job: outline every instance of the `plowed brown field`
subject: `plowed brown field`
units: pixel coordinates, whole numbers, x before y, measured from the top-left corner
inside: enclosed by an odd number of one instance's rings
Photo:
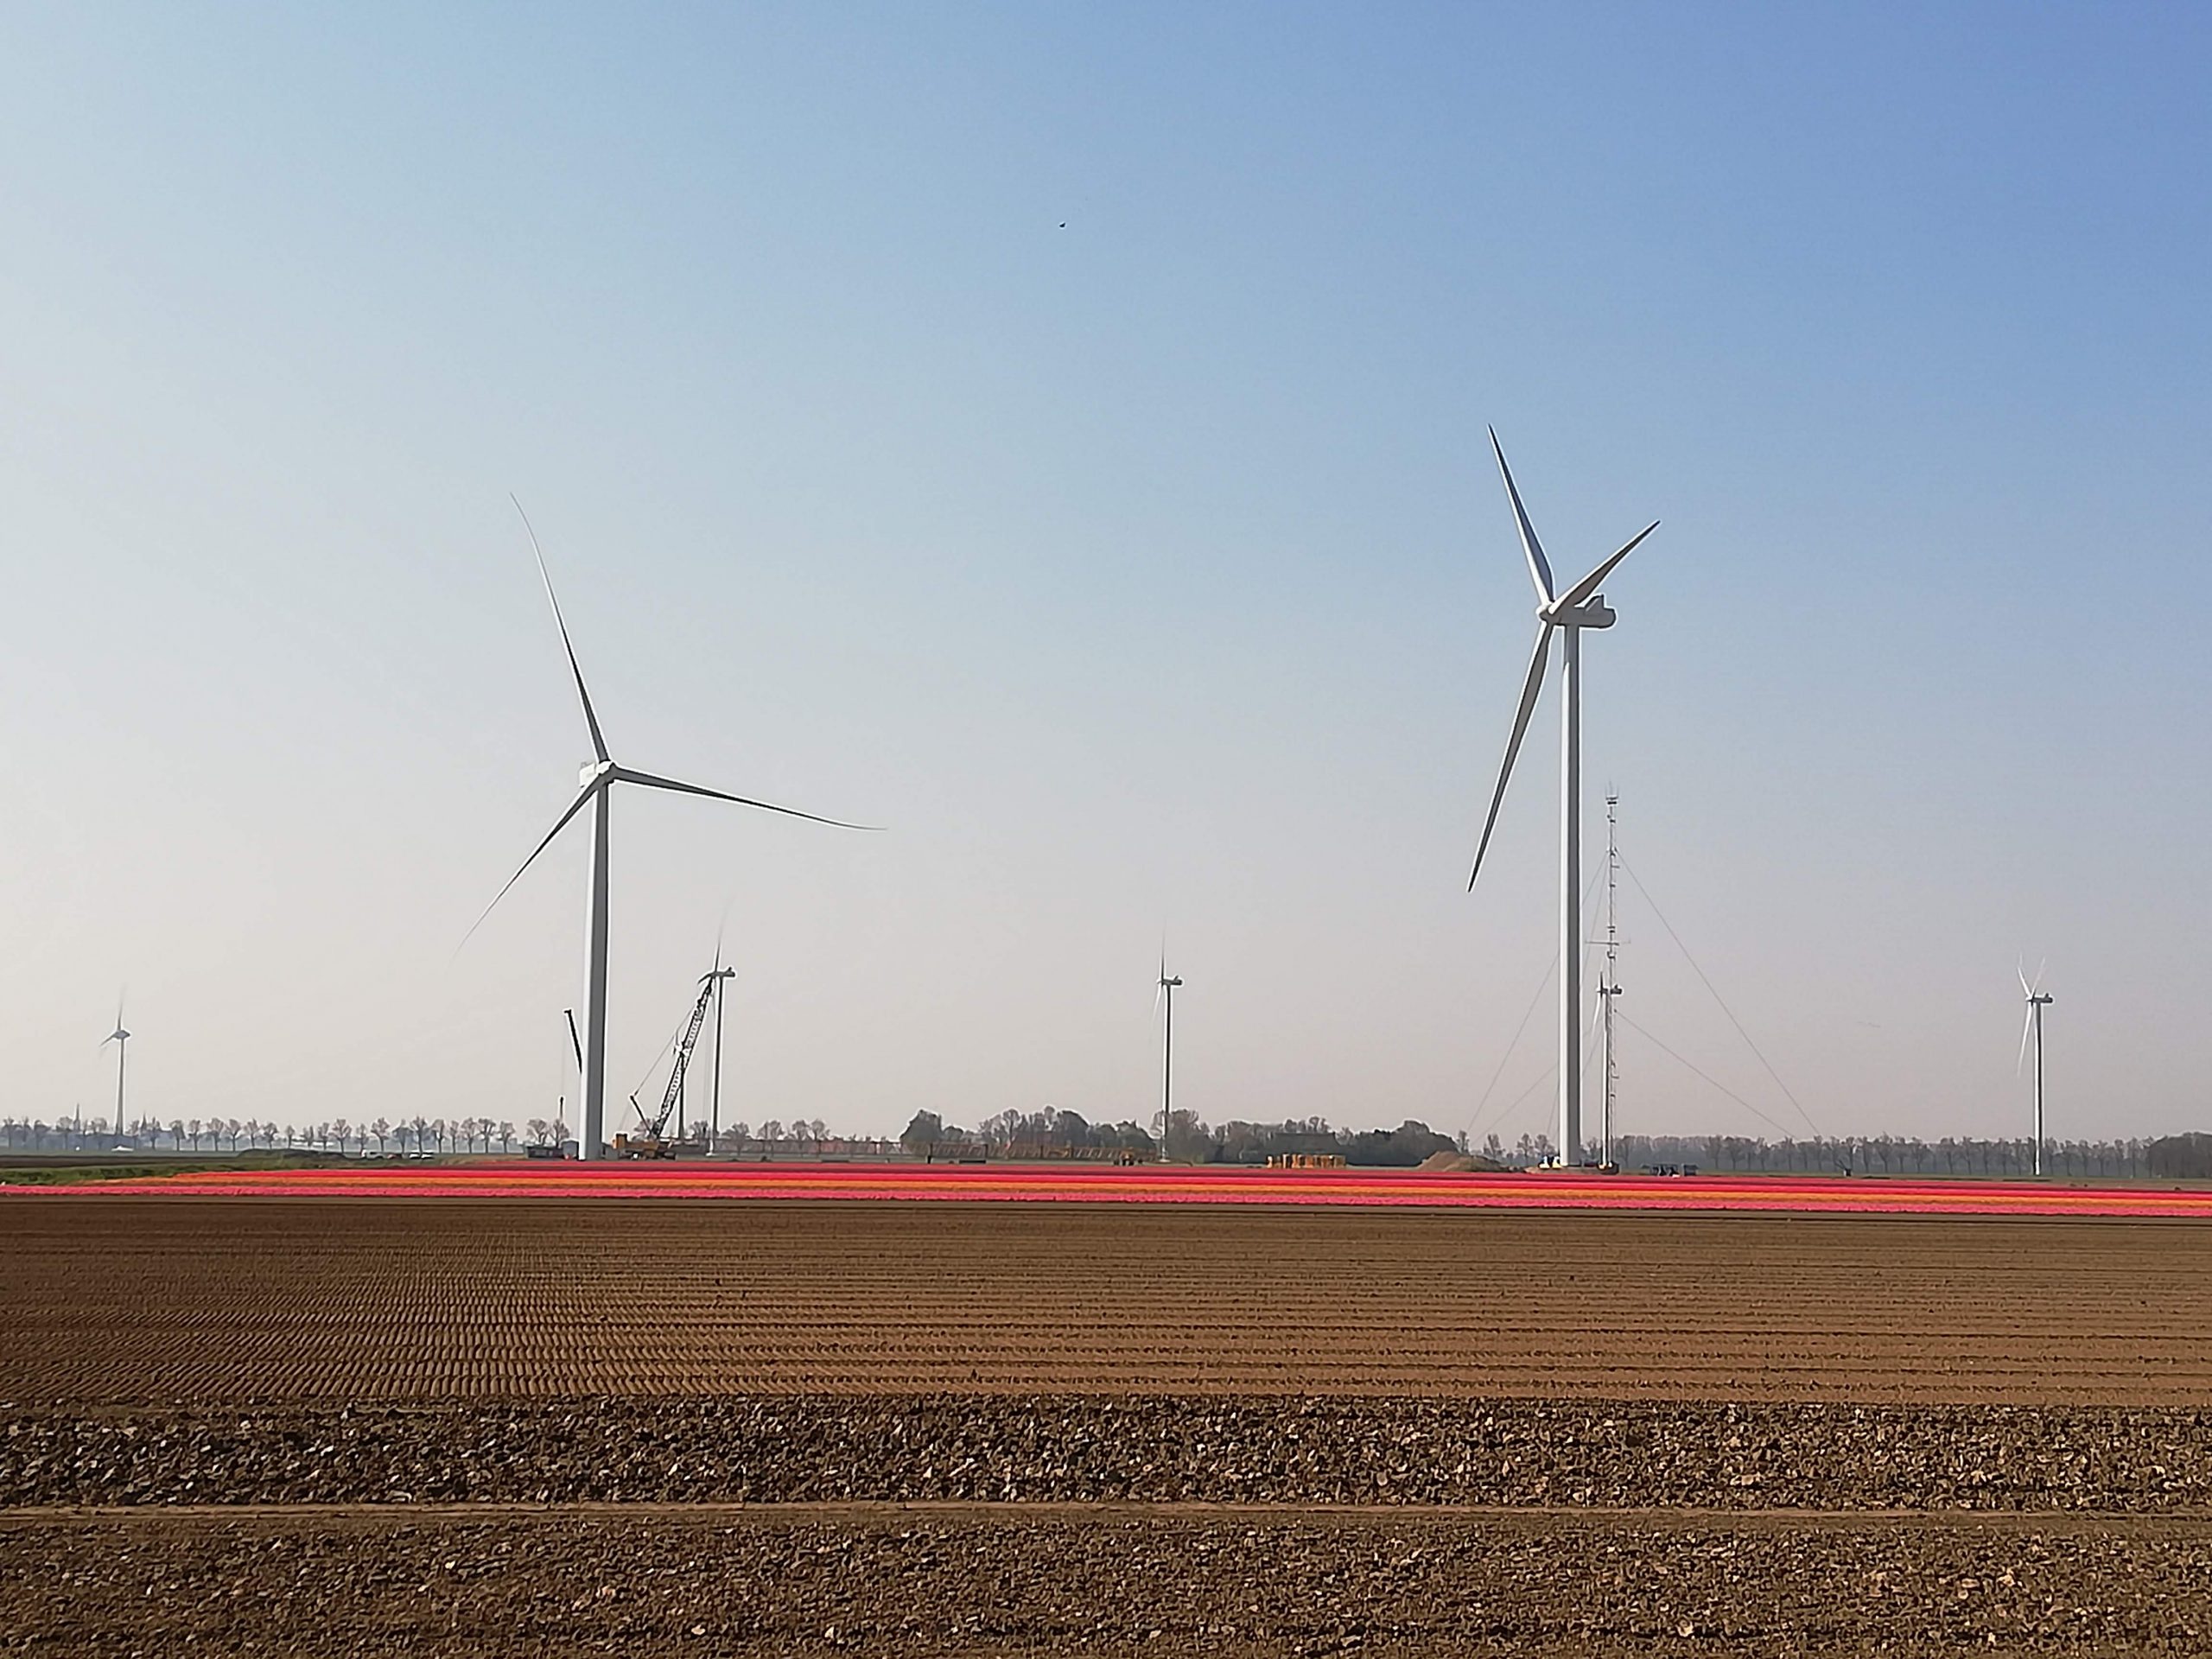
[[[884,1203],[212,1199],[108,1195],[0,1204],[0,1653],[531,1656],[587,1653],[1185,1656],[2205,1651],[2212,1630],[2212,1225],[2179,1222]]]
[[[0,1207],[0,1399],[49,1402],[432,1400],[806,1392],[1230,1393],[2212,1405],[2212,1227],[2187,1223],[991,1205],[217,1200],[49,1197]]]

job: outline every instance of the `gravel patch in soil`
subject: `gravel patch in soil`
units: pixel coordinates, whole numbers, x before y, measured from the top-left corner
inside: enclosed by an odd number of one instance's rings
[[[326,1529],[152,1516],[129,1522],[0,1527],[0,1581],[9,1586],[0,1651],[16,1655],[282,1654],[304,1659],[396,1653],[484,1659],[573,1654],[1225,1655],[2202,1653],[2212,1641],[2212,1529],[2201,1522],[1925,1525],[1884,1520],[1648,1526],[1410,1515],[1402,1518],[931,1520],[715,1523],[564,1516]]]
[[[2183,1409],[1485,1400],[1022,1397],[822,1396],[646,1402],[617,1399],[484,1406],[226,1408],[101,1412],[0,1408],[0,1506],[272,1503],[976,1502],[1111,1502],[1642,1508],[2165,1511],[2212,1508],[2212,1412]]]

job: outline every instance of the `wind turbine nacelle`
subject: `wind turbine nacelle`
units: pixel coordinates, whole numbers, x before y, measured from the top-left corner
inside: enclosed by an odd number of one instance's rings
[[[1617,613],[1604,603],[1602,594],[1597,594],[1576,607],[1559,613],[1552,619],[1556,626],[1590,629],[1602,629],[1612,626],[1617,620]]]
[[[582,765],[579,772],[579,788],[588,788],[615,769],[614,763],[610,760],[596,760]]]

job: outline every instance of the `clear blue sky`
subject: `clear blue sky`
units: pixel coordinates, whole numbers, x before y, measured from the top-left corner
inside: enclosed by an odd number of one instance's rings
[[[1162,930],[1184,977],[1179,1096],[1203,1115],[1468,1124],[1551,953],[1554,712],[1548,702],[1479,894],[1464,875],[1531,634],[1529,592],[1482,430],[1497,423],[1558,565],[1584,568],[1655,516],[1663,527],[1608,586],[1622,625],[1590,645],[1590,775],[1620,787],[1629,858],[1823,1129],[2024,1134],[2014,959],[2050,957],[2054,1135],[2139,1134],[2203,1124],[2207,658],[2198,578],[2208,519],[2212,15],[2187,6],[1666,6],[11,8],[0,16],[0,721],[11,785],[0,792],[0,1112],[49,1118],[112,1088],[94,1045],[128,982],[137,1105],[164,1116],[540,1116],[560,1089],[581,953],[582,840],[563,840],[456,957],[467,925],[567,800],[585,741],[507,492],[537,521],[618,757],[892,830],[865,839],[671,797],[617,802],[613,1076],[626,1092],[680,1015],[725,911],[734,960],[729,1112],[893,1131],[918,1106],[969,1122],[1010,1105],[1141,1116],[1157,1086],[1151,982]],[[1649,917],[1630,905],[1627,1008],[1764,1111],[1800,1126]],[[1773,1132],[1633,1036],[1624,1046],[1623,1128]],[[1544,1127],[1541,1014],[1476,1127]]]

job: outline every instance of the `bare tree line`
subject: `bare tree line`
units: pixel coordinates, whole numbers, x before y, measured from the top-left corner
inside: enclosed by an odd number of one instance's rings
[[[2033,1174],[2035,1161],[2032,1139],[1945,1137],[1931,1142],[1913,1137],[1861,1136],[1764,1139],[1737,1136],[1631,1135],[1615,1139],[1615,1161],[1622,1166],[1695,1164],[1702,1169],[1747,1173],[1821,1173],[1937,1178],[2018,1178]],[[2085,1179],[2123,1179],[2186,1176],[2200,1173],[2190,1144],[2209,1137],[2183,1135],[2159,1139],[2049,1140],[2044,1144],[2045,1175]],[[1490,1141],[1491,1155],[1508,1158],[1494,1135]],[[1532,1137],[1523,1136],[1522,1150],[1535,1151]],[[1585,1154],[1594,1162],[1598,1151],[1593,1144]]]
[[[137,1153],[231,1154],[260,1151],[300,1151],[354,1157],[511,1154],[518,1147],[558,1147],[572,1135],[570,1126],[561,1117],[529,1119],[522,1127],[486,1117],[378,1119],[358,1125],[342,1117],[304,1127],[221,1117],[141,1121],[126,1124],[121,1136],[111,1132],[107,1118],[95,1115],[48,1121],[10,1116],[0,1119],[0,1150],[31,1153]],[[688,1126],[683,1145],[730,1157],[801,1157],[860,1153],[887,1156],[899,1150],[893,1141],[834,1135],[823,1119],[764,1121],[757,1129],[740,1121],[710,1135],[705,1125]]]
[[[117,1137],[101,1116],[45,1120],[0,1117],[0,1148],[13,1152],[134,1152],[223,1154],[286,1149],[353,1157],[512,1154],[518,1143],[516,1125],[484,1117],[384,1119],[357,1125],[342,1117],[306,1127],[222,1118],[138,1121]],[[1156,1137],[1135,1122],[1091,1124],[1077,1114],[1049,1108],[1033,1114],[1007,1109],[968,1130],[918,1111],[899,1141],[832,1135],[823,1119],[733,1122],[710,1136],[705,1126],[690,1126],[685,1145],[730,1158],[912,1155],[1151,1159],[1159,1151]],[[2034,1147],[2028,1138],[1856,1136],[1791,1138],[1663,1135],[1618,1136],[1614,1160],[1622,1167],[1697,1166],[1701,1171],[1960,1178],[2018,1178],[2033,1173]],[[1182,1162],[1246,1164],[1279,1152],[1341,1152],[1357,1165],[1408,1165],[1451,1142],[1414,1121],[1395,1130],[1340,1131],[1319,1117],[1268,1125],[1234,1122],[1213,1127],[1180,1110],[1168,1128],[1167,1155]],[[2191,1135],[2149,1139],[2046,1141],[2045,1173],[2063,1178],[2113,1179],[2212,1177],[2212,1135]],[[1548,1135],[1526,1133],[1510,1147],[1493,1133],[1478,1151],[1503,1166],[1538,1164],[1553,1156]],[[526,1146],[559,1147],[571,1130],[556,1116],[528,1120]],[[1584,1147],[1584,1161],[1598,1160],[1595,1143]]]
[[[1452,1149],[1453,1141],[1411,1119],[1395,1129],[1338,1130],[1319,1117],[1266,1124],[1235,1120],[1211,1126],[1188,1110],[1177,1109],[1166,1127],[1166,1154],[1181,1163],[1255,1165],[1281,1153],[1342,1155],[1351,1164],[1371,1166],[1410,1166],[1437,1152]],[[1160,1144],[1153,1132],[1133,1121],[1094,1124],[1073,1111],[1048,1107],[1033,1113],[1011,1109],[984,1119],[974,1131],[944,1122],[937,1112],[918,1111],[899,1140],[913,1155],[1149,1161],[1159,1154]]]
[[[342,1118],[304,1127],[216,1117],[172,1120],[165,1124],[151,1118],[125,1125],[121,1135],[112,1135],[105,1117],[66,1118],[52,1123],[10,1116],[0,1119],[0,1146],[16,1151],[118,1151],[232,1154],[261,1150],[316,1151],[349,1156],[511,1152],[517,1142],[515,1125],[486,1118],[432,1119],[419,1116],[396,1123],[382,1117],[358,1126]]]

